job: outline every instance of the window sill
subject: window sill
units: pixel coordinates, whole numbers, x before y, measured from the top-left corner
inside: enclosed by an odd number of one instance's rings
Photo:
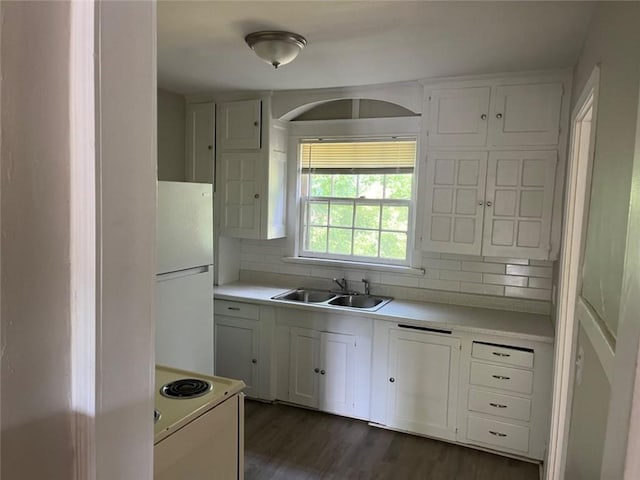
[[[426,271],[422,268],[417,268],[406,266],[389,265],[338,260],[300,257],[283,257],[281,261],[288,263],[323,266],[328,267],[349,268],[362,270],[377,271],[418,276],[424,276]]]

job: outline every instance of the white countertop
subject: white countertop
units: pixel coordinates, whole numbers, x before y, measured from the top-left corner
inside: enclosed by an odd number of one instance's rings
[[[423,325],[428,327],[516,337],[531,340],[552,343],[554,338],[554,329],[549,316],[537,314],[444,304],[401,300],[394,300],[375,311],[365,311],[345,307],[325,306],[316,304],[298,303],[270,299],[293,288],[272,287],[245,283],[233,283],[214,288],[214,298],[219,299],[290,308],[318,310],[396,322],[400,321]]]

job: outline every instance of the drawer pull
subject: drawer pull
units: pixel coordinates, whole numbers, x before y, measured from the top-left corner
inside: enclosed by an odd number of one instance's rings
[[[240,308],[238,307],[227,307],[228,310],[239,311],[240,311]]]
[[[492,375],[493,378],[500,380],[510,380],[510,377],[506,376],[498,375]]]
[[[507,405],[495,403],[494,402],[490,402],[489,405],[495,408],[507,408]]]
[[[506,353],[494,352],[491,353],[495,356],[502,357],[510,357],[511,355]]]
[[[489,433],[495,436],[500,437],[507,437],[507,434],[490,430],[489,429]]]

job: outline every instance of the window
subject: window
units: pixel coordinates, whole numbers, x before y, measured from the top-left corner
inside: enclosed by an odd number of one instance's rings
[[[416,153],[416,139],[400,139],[345,141],[310,141],[301,143],[301,233],[300,256],[378,263],[405,265],[409,263],[409,240],[411,231],[413,202],[412,197],[413,178]]]

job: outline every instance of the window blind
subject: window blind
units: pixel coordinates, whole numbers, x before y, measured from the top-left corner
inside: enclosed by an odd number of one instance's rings
[[[317,169],[327,169],[331,170],[346,169],[413,169],[416,156],[416,140],[398,140],[393,141],[343,142],[333,142],[301,143],[302,168],[307,171]]]

